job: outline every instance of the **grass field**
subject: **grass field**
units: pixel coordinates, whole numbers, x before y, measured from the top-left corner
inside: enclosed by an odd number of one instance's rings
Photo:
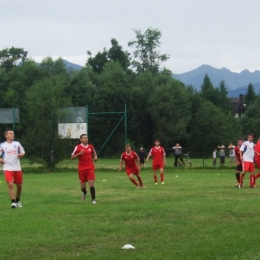
[[[88,194],[86,201],[82,201],[76,170],[64,173],[40,174],[24,173],[24,186],[22,199],[23,209],[11,209],[6,185],[2,173],[0,177],[0,195],[1,199],[0,210],[1,221],[0,228],[0,259],[141,259],[231,259],[260,259],[259,245],[260,219],[260,189],[248,189],[250,176],[246,175],[244,188],[240,189],[234,188],[235,182],[234,169],[166,169],[165,176],[165,185],[154,185],[151,169],[147,169],[142,172],[142,176],[147,189],[136,189],[132,183],[127,179],[125,172],[120,173],[115,170],[102,170],[102,159],[96,173],[97,179],[96,183],[97,205],[92,205]],[[135,250],[124,250],[120,249],[126,244],[134,245]]]

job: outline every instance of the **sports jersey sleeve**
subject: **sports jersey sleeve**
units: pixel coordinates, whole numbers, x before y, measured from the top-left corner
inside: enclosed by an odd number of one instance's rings
[[[18,154],[24,154],[25,152],[25,151],[22,145],[18,142]]]
[[[153,148],[152,148],[149,153],[150,156],[153,156]]]
[[[78,149],[78,146],[76,146],[73,151],[71,155],[74,155],[80,152]]]

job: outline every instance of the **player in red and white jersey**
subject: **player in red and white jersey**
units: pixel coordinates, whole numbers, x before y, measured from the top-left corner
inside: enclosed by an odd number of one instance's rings
[[[255,149],[255,155],[254,159],[256,166],[257,164],[258,169],[260,169],[260,137],[259,137],[254,149]],[[255,175],[255,179],[259,178],[260,176],[260,172]]]
[[[94,185],[95,177],[95,171],[94,173],[95,167],[93,161],[97,161],[97,155],[95,150],[93,146],[89,144],[88,143],[88,138],[86,134],[82,134],[80,137],[80,141],[81,143],[75,147],[73,152],[71,156],[71,160],[78,158],[78,173],[80,182],[80,186],[83,193],[82,195],[82,199],[85,200],[87,192],[86,186],[86,182],[88,182],[90,189],[91,196],[92,200],[92,204],[96,204],[95,195],[95,189]]]
[[[235,175],[236,177],[237,183],[236,187],[239,187],[240,181],[241,183],[240,178],[240,174],[243,170],[242,167],[242,162],[240,158],[240,148],[243,142],[243,139],[238,139],[237,144],[237,145],[234,150],[235,150],[236,167],[236,171]],[[242,182],[243,184],[244,175],[245,175],[243,171],[242,176]]]
[[[164,167],[166,164],[166,156],[164,148],[160,146],[160,142],[159,140],[155,140],[155,146],[152,148],[151,149],[147,157],[146,161],[148,161],[151,156],[153,157],[152,167],[154,171],[154,181],[156,186],[158,184],[157,179],[157,170],[160,170],[160,176],[161,184],[165,184],[164,181]]]
[[[255,146],[253,142],[253,134],[249,133],[251,134],[248,134],[248,140],[244,142],[243,143],[240,148],[240,158],[242,162],[242,165],[244,173],[249,172],[250,174],[250,188],[254,188],[256,187],[255,185],[254,166],[254,146]],[[243,179],[241,175],[240,181],[239,188],[241,188],[243,183]]]
[[[140,176],[140,161],[138,155],[133,151],[131,151],[131,146],[128,144],[127,143],[125,147],[126,151],[125,152],[121,154],[120,164],[119,167],[119,171],[122,171],[122,165],[124,160],[125,165],[125,169],[128,176],[131,182],[138,188],[140,187],[145,188],[145,187]],[[139,182],[139,185],[137,182],[134,178],[133,176],[134,174],[137,178]]]
[[[22,207],[20,200],[22,189],[23,178],[21,169],[20,160],[25,154],[24,149],[20,143],[14,140],[14,134],[13,130],[6,130],[5,135],[6,141],[0,144],[0,150],[1,154],[0,163],[3,164],[3,169],[5,177],[8,187],[9,194],[11,199],[11,207],[13,208]],[[16,184],[16,196],[14,190],[14,184]]]

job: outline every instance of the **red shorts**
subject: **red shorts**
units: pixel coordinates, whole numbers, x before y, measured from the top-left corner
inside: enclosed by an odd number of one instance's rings
[[[254,172],[254,163],[252,162],[242,162],[243,167],[243,171],[248,172]]]
[[[132,174],[137,175],[138,175],[139,171],[140,170],[136,167],[137,168],[127,168],[125,169],[128,176]]]
[[[4,173],[7,184],[8,182],[12,182],[16,184],[22,184],[23,182],[23,178],[22,171],[11,171],[5,170]]]
[[[78,172],[80,182],[82,183],[87,182],[91,180],[95,180],[95,174],[93,169],[89,170],[82,170]]]
[[[153,170],[157,170],[165,168],[164,167],[164,163],[159,164],[161,165],[152,165]]]
[[[255,156],[255,163],[256,163],[258,168],[260,169],[260,156],[256,155]]]

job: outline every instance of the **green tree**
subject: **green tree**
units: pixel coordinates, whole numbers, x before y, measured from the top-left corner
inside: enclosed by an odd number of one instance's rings
[[[22,48],[18,48],[12,47],[11,48],[7,48],[0,51],[0,66],[4,68],[7,72],[9,71],[18,64],[25,61],[27,56],[27,53],[29,53]]]
[[[214,87],[208,75],[206,74],[203,80],[203,83],[201,87],[201,95],[204,99],[209,101],[213,103],[213,104],[217,104],[218,102],[218,90],[215,88]]]
[[[89,57],[86,65],[89,65],[96,73],[100,73],[102,72],[104,67],[107,63],[111,61],[118,62],[121,66],[124,71],[128,71],[128,69],[130,65],[130,53],[127,52],[122,50],[122,46],[119,45],[117,40],[113,38],[111,40],[111,45],[112,45],[108,51],[104,48],[103,52],[98,52],[92,59],[91,52],[89,51],[87,52],[90,57]]]
[[[248,107],[253,104],[256,99],[257,96],[253,85],[250,83],[247,88],[247,91],[244,97],[244,101],[247,107]]]
[[[227,95],[228,95],[228,90],[227,88],[224,80],[223,79],[220,83],[219,87],[217,89],[218,102],[215,105],[221,108],[226,112],[224,113],[231,113],[231,104],[229,99]]]
[[[66,157],[67,153],[66,145],[67,141],[59,138],[57,126],[58,108],[65,107],[70,105],[70,100],[64,91],[67,78],[62,75],[56,75],[52,76],[46,77],[34,83],[32,87],[27,92],[26,97],[27,119],[27,127],[24,142],[30,155],[34,154],[34,158],[40,158],[45,166],[49,168],[55,167],[58,162]]]
[[[190,145],[194,147],[198,147],[198,149],[203,148],[209,147],[216,148],[218,145],[228,143],[234,139],[234,128],[235,122],[234,124],[235,119],[231,116],[225,114],[223,110],[217,107],[208,101],[203,101],[199,105],[199,107],[193,116],[191,122],[192,127],[190,134],[190,142],[189,140]]]
[[[143,34],[140,30],[133,29],[136,35],[136,39],[129,42],[128,46],[135,48],[133,55],[134,58],[132,62],[133,67],[135,68],[138,74],[145,71],[150,71],[154,73],[158,73],[160,69],[161,64],[169,59],[171,57],[167,54],[161,54],[157,49],[160,45],[161,32],[157,29],[148,28]]]
[[[154,138],[159,138],[166,145],[171,145],[174,140],[178,140],[187,138],[186,128],[189,122],[190,118],[190,102],[188,98],[187,91],[184,85],[180,82],[176,80],[172,79],[171,81],[165,84],[156,87],[154,91],[151,95],[149,99],[149,109],[154,126]]]
[[[249,107],[246,111],[244,116],[239,120],[242,127],[243,133],[245,136],[249,133],[253,133],[254,134],[256,138],[260,137],[260,108],[259,110],[260,104],[260,95],[258,95],[255,101]]]

